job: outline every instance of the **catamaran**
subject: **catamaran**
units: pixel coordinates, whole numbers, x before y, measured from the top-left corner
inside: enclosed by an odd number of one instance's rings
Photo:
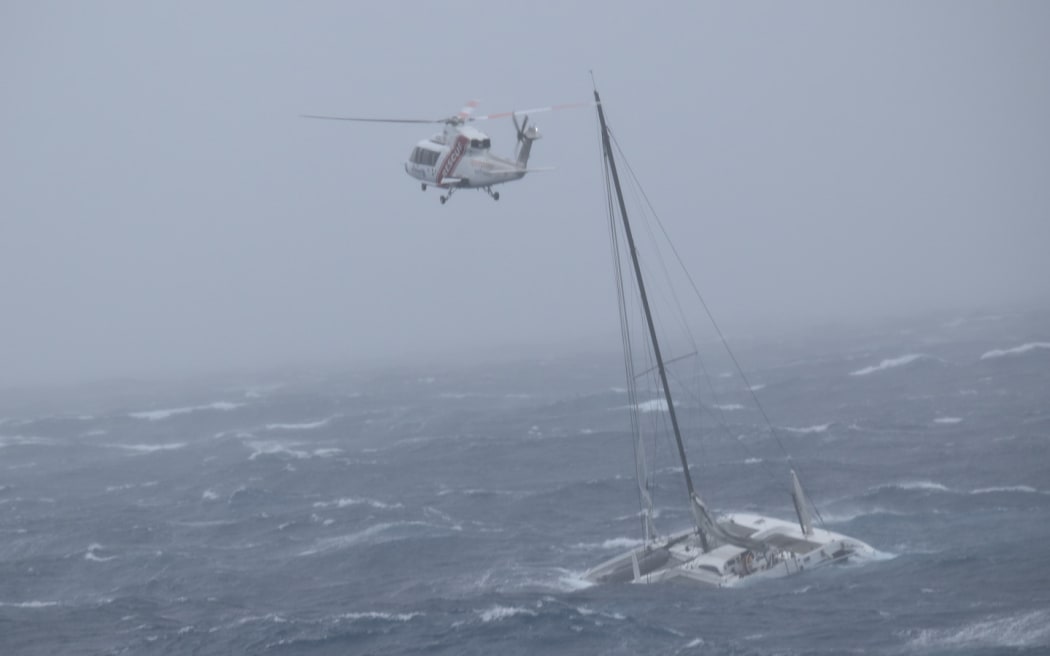
[[[606,179],[615,193],[615,206],[610,199],[609,207],[615,248],[617,239],[614,213],[618,209],[647,331],[648,356],[654,364],[663,398],[659,410],[666,413],[677,449],[693,525],[679,532],[661,536],[654,527],[652,501],[639,475],[639,489],[644,501],[642,513],[644,530],[643,544],[604,562],[586,572],[584,578],[595,583],[631,582],[644,584],[677,581],[717,587],[733,586],[743,581],[780,577],[845,561],[851,558],[874,556],[875,549],[857,539],[814,526],[809,503],[795,470],[790,470],[790,493],[796,514],[795,521],[744,513],[717,515],[708,508],[694,487],[667,371],[667,362],[663,357],[627,211],[609,129],[600,97],[596,89],[594,95],[600,127]],[[625,326],[624,314],[623,280],[619,277],[621,328]],[[631,360],[629,339],[625,339],[625,360]],[[633,384],[632,368],[628,366],[628,385]]]

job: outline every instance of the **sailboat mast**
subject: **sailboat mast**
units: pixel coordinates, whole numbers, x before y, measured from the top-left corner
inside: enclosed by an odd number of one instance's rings
[[[599,94],[595,88],[594,93],[601,129],[604,154],[611,173],[630,254],[653,350],[683,471],[691,507],[696,496],[689,468],[665,367],[660,348],[631,229],[615,161],[613,156],[610,138]],[[703,532],[698,520],[697,527]]]

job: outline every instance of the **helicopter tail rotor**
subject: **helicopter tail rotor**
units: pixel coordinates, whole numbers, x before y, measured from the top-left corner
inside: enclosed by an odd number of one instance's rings
[[[528,123],[529,118],[526,114],[519,125],[515,114],[511,115],[516,130],[518,143],[516,159],[518,165],[522,168],[526,168],[531,151],[532,145],[534,141],[542,137],[541,133],[535,125],[529,126]]]

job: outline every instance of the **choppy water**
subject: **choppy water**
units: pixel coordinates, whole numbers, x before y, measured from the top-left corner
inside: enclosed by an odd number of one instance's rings
[[[587,568],[635,543],[640,536],[622,377],[615,358],[578,358],[468,368],[442,367],[162,385],[114,384],[43,394],[6,393],[0,407],[0,645],[2,654],[245,653],[308,654],[532,654],[536,653],[805,654],[1047,653],[1050,647],[1050,323],[1045,314],[928,322],[912,328],[742,349],[753,382],[829,528],[861,538],[881,550],[877,560],[721,592],[669,585],[588,587],[578,576]],[[762,439],[761,424],[746,395],[727,384],[718,401],[729,428],[689,432],[695,477],[711,506],[792,517],[784,459]],[[680,482],[667,448],[657,490],[660,527],[673,530],[687,525]]]

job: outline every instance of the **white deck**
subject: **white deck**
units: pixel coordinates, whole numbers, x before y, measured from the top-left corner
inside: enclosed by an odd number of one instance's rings
[[[720,518],[718,524],[728,532],[761,545],[763,549],[758,551],[731,544],[722,544],[706,552],[702,551],[699,538],[692,530],[657,539],[648,545],[620,554],[585,573],[584,578],[597,583],[615,582],[654,583],[669,581],[679,581],[717,587],[731,586],[744,580],[781,577],[859,556],[870,556],[874,554],[872,547],[858,540],[831,531],[815,528],[806,536],[798,524],[770,517],[739,513]]]

